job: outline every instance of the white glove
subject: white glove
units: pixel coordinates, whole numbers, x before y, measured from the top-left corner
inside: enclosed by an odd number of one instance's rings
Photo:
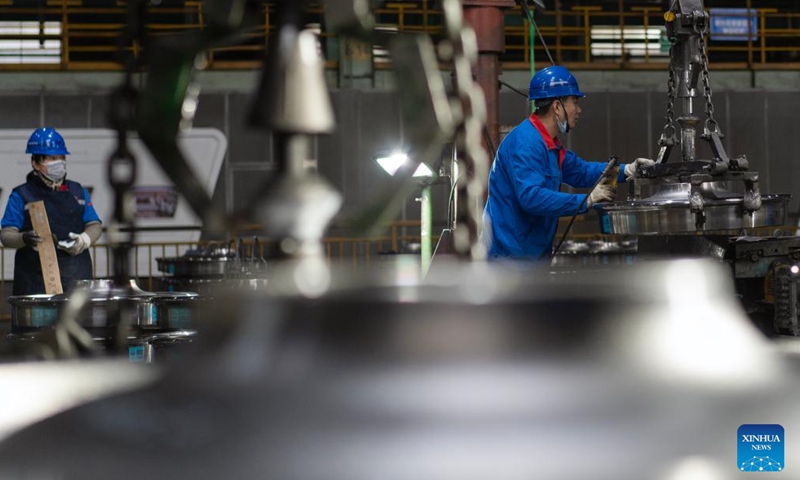
[[[587,202],[587,208],[597,203],[608,202],[613,202],[616,198],[616,190],[613,186],[606,184],[601,183],[596,187],[588,197]]]
[[[626,180],[631,179],[635,174],[635,172],[643,167],[651,166],[655,164],[654,160],[646,158],[638,158],[632,163],[626,164],[624,168],[624,172]]]
[[[71,232],[68,235],[70,239],[74,240],[73,242],[65,241],[59,242],[59,248],[64,250],[72,256],[77,256],[91,246],[91,240],[87,233],[83,232],[79,234]]]

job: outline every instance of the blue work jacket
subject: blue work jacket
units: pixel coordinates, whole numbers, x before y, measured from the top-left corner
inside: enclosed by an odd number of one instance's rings
[[[48,186],[33,171],[26,177],[26,183],[15,188],[10,196],[0,227],[14,227],[24,232],[33,229],[27,204],[37,201],[43,200],[51,231],[58,240],[67,240],[70,232],[79,233],[83,232],[86,224],[101,221],[91,203],[88,192],[79,183],[64,179],[60,189],[54,190]],[[44,279],[38,253],[28,246],[16,250],[14,276],[13,295],[27,295],[45,293]],[[65,289],[70,287],[73,280],[92,279],[92,262],[88,249],[75,257],[59,249],[55,249],[62,283]]]
[[[489,194],[484,213],[485,234],[490,240],[489,257],[512,257],[536,260],[549,256],[556,231],[559,217],[574,215],[587,195],[559,192],[562,183],[577,188],[585,188],[593,186],[606,166],[606,162],[587,162],[563,147],[558,140],[551,137],[536,115],[531,115],[512,130],[500,144],[489,175]],[[624,165],[620,165],[619,182],[625,181]],[[586,213],[585,203],[579,213]]]

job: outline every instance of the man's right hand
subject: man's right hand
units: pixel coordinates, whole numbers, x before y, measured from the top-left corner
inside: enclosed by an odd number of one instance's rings
[[[608,184],[600,183],[596,187],[588,197],[587,202],[587,208],[597,203],[608,202],[613,202],[616,198],[616,188]]]
[[[33,248],[37,247],[39,243],[43,242],[43,238],[39,234],[32,230],[28,231],[22,232],[22,238],[26,246],[33,247]]]

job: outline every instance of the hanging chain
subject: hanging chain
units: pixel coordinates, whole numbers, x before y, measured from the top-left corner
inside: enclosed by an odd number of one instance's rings
[[[456,223],[453,233],[454,246],[459,255],[468,256],[475,260],[486,259],[486,251],[480,240],[485,188],[488,182],[488,166],[490,160],[482,142],[484,128],[487,116],[485,98],[482,90],[473,77],[472,68],[478,57],[477,39],[474,30],[464,23],[462,6],[460,0],[443,0],[443,7],[445,26],[445,37],[452,47],[452,55],[454,82],[454,93],[461,111],[461,120],[458,124],[455,135],[460,175],[457,181],[458,197],[465,199],[457,204],[456,215]]]
[[[136,160],[129,147],[128,140],[129,131],[136,129],[136,114],[137,92],[132,81],[140,62],[131,51],[135,42],[141,42],[145,37],[144,18],[147,2],[143,0],[135,0],[128,3],[128,20],[119,38],[118,49],[119,61],[124,67],[124,79],[122,84],[111,93],[109,115],[110,123],[116,132],[117,144],[108,161],[108,175],[110,184],[114,192],[114,216],[108,230],[110,242],[113,246],[113,269],[115,282],[120,286],[127,284],[130,272],[129,253],[134,243],[133,206],[131,195],[136,173]]]
[[[676,97],[675,74],[673,63],[673,57],[674,42],[670,47],[670,59],[668,73],[668,80],[667,84],[668,88],[668,96],[666,112],[666,123],[663,129],[661,137],[659,141],[659,145],[663,146],[667,143],[668,139],[674,139],[676,135],[676,129],[674,121],[674,102]]]
[[[695,24],[695,30],[698,35],[698,45],[701,58],[703,89],[703,95],[706,102],[705,107],[706,120],[704,126],[705,134],[713,133],[721,134],[718,123],[714,118],[714,106],[712,102],[712,92],[709,79],[708,62],[708,58],[706,48],[705,35],[708,29],[707,21],[701,29],[700,24]]]

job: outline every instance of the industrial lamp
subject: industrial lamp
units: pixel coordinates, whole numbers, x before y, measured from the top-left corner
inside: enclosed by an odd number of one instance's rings
[[[376,162],[392,177],[398,169],[409,161],[408,153],[398,152],[394,152],[386,156],[376,158]],[[422,161],[412,176],[415,177],[433,177],[433,171]]]
[[[430,265],[432,258],[431,242],[432,234],[431,180],[434,175],[433,171],[425,162],[420,162],[412,177],[422,177],[422,189],[421,196],[418,200],[421,204],[421,227],[420,231],[421,241],[421,249],[420,253],[421,265],[421,273],[424,278]],[[386,156],[380,156],[375,159],[382,169],[392,176],[405,164],[409,162],[408,154],[403,152],[396,151]]]

